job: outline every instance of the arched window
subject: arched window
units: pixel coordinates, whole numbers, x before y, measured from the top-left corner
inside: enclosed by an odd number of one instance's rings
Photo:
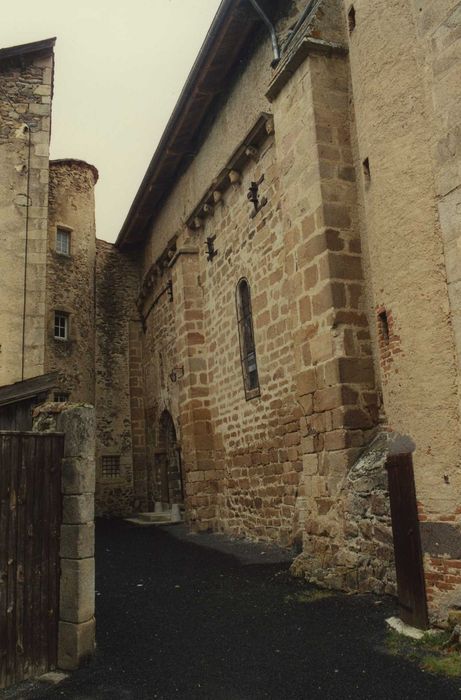
[[[260,391],[254,338],[250,290],[249,285],[247,280],[243,278],[238,282],[236,297],[241,359],[246,399],[250,399],[260,395]]]

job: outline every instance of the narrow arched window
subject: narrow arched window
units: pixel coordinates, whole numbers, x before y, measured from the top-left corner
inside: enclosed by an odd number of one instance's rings
[[[244,384],[246,398],[250,399],[260,395],[260,391],[254,338],[252,314],[250,288],[247,279],[241,279],[238,284],[236,297],[241,359]]]

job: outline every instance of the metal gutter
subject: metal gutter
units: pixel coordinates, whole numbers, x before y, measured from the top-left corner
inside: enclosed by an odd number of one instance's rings
[[[273,52],[273,56],[272,67],[275,68],[278,64],[280,60],[280,50],[277,36],[275,28],[265,13],[255,0],[248,0],[266,25],[268,29],[270,34]]]

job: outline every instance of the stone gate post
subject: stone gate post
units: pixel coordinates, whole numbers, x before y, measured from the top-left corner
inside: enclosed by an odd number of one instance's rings
[[[55,431],[64,433],[65,437],[62,465],[62,517],[60,551],[61,567],[58,648],[58,666],[65,670],[75,670],[89,660],[95,649],[95,620],[94,616],[95,594],[94,523],[95,467],[95,412],[91,405],[53,404],[39,406],[34,413],[34,430],[41,432]]]

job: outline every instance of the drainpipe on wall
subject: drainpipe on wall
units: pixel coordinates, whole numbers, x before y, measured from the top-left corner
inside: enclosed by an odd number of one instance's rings
[[[30,180],[31,158],[31,130],[30,125],[25,125],[28,132],[28,160],[26,200],[25,242],[24,259],[23,299],[22,332],[22,355],[21,376],[21,380],[24,380],[25,368],[25,338],[26,310],[27,278],[28,252],[29,224],[30,192]]]
[[[275,29],[273,25],[265,13],[255,0],[248,0],[259,15],[268,28],[270,33],[274,57],[271,65],[274,69],[280,61],[280,51],[277,37]]]

